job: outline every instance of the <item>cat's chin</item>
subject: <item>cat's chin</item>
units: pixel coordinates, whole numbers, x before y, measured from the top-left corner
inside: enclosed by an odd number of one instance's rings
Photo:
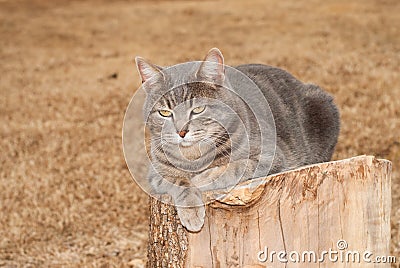
[[[193,145],[194,143],[195,142],[187,141],[181,141],[180,143],[179,141],[179,146],[182,147],[189,147]]]

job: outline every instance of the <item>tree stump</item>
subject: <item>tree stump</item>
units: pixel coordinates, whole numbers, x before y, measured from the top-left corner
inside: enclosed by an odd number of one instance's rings
[[[148,252],[148,268],[161,267],[293,267],[390,267],[390,264],[375,264],[376,256],[389,256],[391,195],[391,161],[379,160],[371,156],[360,156],[344,160],[318,164],[242,183],[221,200],[207,205],[205,224],[199,233],[191,233],[181,226],[174,207],[162,203],[154,198],[150,198],[150,226]],[[216,193],[205,193],[203,198],[208,199]]]

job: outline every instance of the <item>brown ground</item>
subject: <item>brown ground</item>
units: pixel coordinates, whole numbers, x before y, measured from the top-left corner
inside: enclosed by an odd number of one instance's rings
[[[172,64],[188,60],[200,60],[210,48],[216,46],[222,50],[229,65],[254,62],[270,64],[286,69],[302,80],[318,84],[334,95],[341,112],[342,128],[335,159],[345,158],[361,154],[370,154],[393,160],[392,252],[399,257],[400,239],[398,232],[400,215],[400,97],[400,2],[396,0],[309,0],[291,1],[255,0],[250,4],[245,1],[88,1],[0,0],[0,7],[0,151],[0,266],[26,265],[30,267],[60,265],[64,267],[114,265],[130,264],[139,267],[145,257],[148,221],[147,216],[147,196],[132,182],[124,161],[121,145],[121,130],[124,111],[134,91],[139,86],[139,79],[132,61],[135,55],[142,55],[161,65]]]

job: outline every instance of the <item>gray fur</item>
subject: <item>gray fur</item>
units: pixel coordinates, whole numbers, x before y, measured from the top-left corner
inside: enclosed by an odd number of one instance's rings
[[[152,162],[148,177],[155,193],[167,193],[171,195],[182,223],[189,231],[199,231],[204,223],[205,212],[201,192],[223,188],[229,188],[241,181],[315,163],[329,161],[334,150],[339,132],[339,114],[331,96],[317,86],[301,82],[285,71],[265,65],[251,64],[235,67],[258,86],[268,103],[269,107],[249,107],[262,103],[259,96],[236,75],[223,67],[223,56],[218,49],[211,49],[204,62],[192,65],[182,65],[175,68],[163,69],[138,58],[136,60],[147,94],[144,110],[146,125],[150,133],[150,155]],[[252,109],[265,110],[263,119],[256,118]],[[164,117],[159,114],[164,108],[172,112],[173,116]],[[193,108],[206,106],[201,113],[195,115]],[[237,88],[237,92],[226,90],[222,87]],[[245,100],[237,96],[238,91],[245,95]],[[182,139],[179,133],[187,133]],[[270,108],[273,117],[268,113]],[[266,138],[263,133],[269,133]]]
[[[340,125],[338,109],[333,102],[333,98],[321,88],[312,84],[305,84],[298,80],[286,71],[274,67],[257,64],[249,64],[235,67],[252,79],[260,88],[268,101],[275,120],[277,139],[277,145],[282,163],[279,169],[271,169],[272,173],[290,169],[310,164],[329,161],[332,157],[339,133]]]

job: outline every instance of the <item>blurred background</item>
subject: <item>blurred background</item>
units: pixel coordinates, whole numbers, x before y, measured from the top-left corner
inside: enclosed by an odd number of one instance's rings
[[[334,159],[342,159],[366,153],[393,161],[392,192],[392,254],[399,256],[400,180],[400,0],[317,0],[277,1],[270,0],[231,1],[134,1],[0,0],[0,259],[0,266],[13,267],[76,266],[107,267],[142,267],[146,258],[148,220],[147,197],[131,178],[123,157],[121,142],[121,132],[124,112],[140,81],[133,62],[135,56],[140,55],[159,65],[171,65],[185,61],[202,59],[210,48],[217,47],[224,53],[226,64],[261,63],[284,68],[302,81],[318,84],[333,95],[341,113],[342,128]]]

